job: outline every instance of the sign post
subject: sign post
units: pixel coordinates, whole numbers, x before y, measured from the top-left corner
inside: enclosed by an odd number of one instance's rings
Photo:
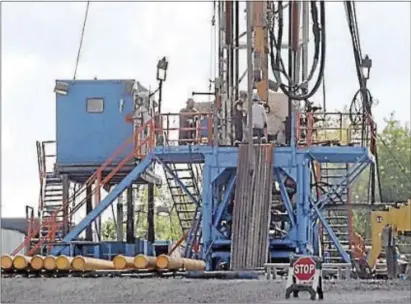
[[[305,291],[309,292],[311,296],[311,300],[315,300],[318,293],[318,299],[323,300],[323,295],[322,264],[320,258],[311,256],[295,256],[291,258],[286,290],[286,299],[290,298],[292,292],[294,297],[298,297],[299,291]]]

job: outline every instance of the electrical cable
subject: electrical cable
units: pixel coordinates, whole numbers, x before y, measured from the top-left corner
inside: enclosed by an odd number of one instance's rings
[[[290,77],[286,74],[283,61],[281,57],[281,49],[283,30],[283,24],[282,1],[279,1],[278,18],[278,26],[277,41],[273,32],[274,22],[271,29],[269,29],[270,43],[270,49],[271,67],[276,80],[284,94],[295,100],[305,100],[313,96],[317,91],[321,84],[324,71],[325,62],[326,44],[325,17],[325,5],[323,1],[320,1],[320,26],[318,26],[318,12],[316,4],[317,1],[311,1],[311,15],[313,22],[313,29],[315,45],[315,49],[313,63],[307,80],[300,84],[294,84],[290,81]],[[320,59],[320,66],[317,79],[311,91],[309,92],[304,92],[303,88],[306,87],[308,82],[312,79],[318,64],[319,53],[321,53]],[[287,87],[286,85],[282,83],[281,77],[277,74],[279,72],[284,75],[292,85]],[[294,95],[299,90],[303,91],[303,95]],[[276,55],[274,55],[274,49],[276,49]]]
[[[87,2],[85,16],[82,28],[81,35],[80,43],[78,51],[77,56],[74,73],[73,79],[75,80],[76,78],[78,66],[79,63],[82,46],[84,35],[86,23],[88,18],[88,14],[90,2],[88,0]]]

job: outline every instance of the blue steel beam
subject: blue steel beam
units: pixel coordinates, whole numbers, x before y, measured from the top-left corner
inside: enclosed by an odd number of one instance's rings
[[[286,209],[292,226],[296,226],[295,214],[290,200],[285,186],[284,183],[282,175],[279,171],[279,169],[274,169],[276,180],[279,183],[281,195]]]
[[[236,179],[236,174],[234,173],[230,178],[226,189],[225,190],[224,196],[222,201],[217,208],[217,210],[214,217],[213,223],[214,227],[218,226],[221,220],[223,214],[229,202],[235,185]]]
[[[335,246],[343,259],[346,263],[350,263],[351,260],[349,255],[348,254],[344,249],[338,239],[331,227],[329,225],[326,219],[323,215],[321,211],[319,210],[315,204],[312,204],[312,207],[316,213],[318,218],[319,218],[323,225],[323,226],[332,240]]]
[[[295,164],[300,163],[308,156],[321,163],[325,162],[334,163],[355,163],[364,158],[363,162],[371,163],[374,161],[374,157],[367,148],[361,147],[316,147],[292,149],[291,147],[277,147],[273,149],[274,159],[274,167],[279,168],[289,168],[293,166],[293,155],[295,152]],[[152,153],[159,157],[163,162],[184,163],[190,162],[195,163],[204,163],[206,156],[213,156],[212,164],[218,168],[237,168],[238,151],[238,147],[217,147],[209,146],[195,145],[193,146],[180,146],[156,147]]]
[[[345,176],[338,181],[337,185],[333,186],[329,191],[329,192],[321,196],[317,202],[315,204],[319,209],[323,209],[327,204],[327,202],[331,195],[339,195],[347,186],[349,184],[353,182],[363,171],[367,166],[369,164],[365,163],[359,163],[352,167],[354,168],[349,170]],[[345,182],[347,185],[344,185]]]
[[[202,221],[203,237],[203,248],[202,246],[203,254],[203,258],[206,263],[206,270],[212,270],[212,264],[211,257],[208,253],[211,251],[212,239],[212,186],[211,179],[213,171],[211,164],[211,156],[207,156],[205,164],[203,170],[203,182],[202,201],[202,205],[201,203],[203,222]]]
[[[97,217],[101,215],[104,210],[111,205],[116,198],[135,180],[146,170],[153,160],[153,156],[149,154],[108,194],[93,210],[64,237],[63,242],[69,242],[76,238],[79,234],[85,230]],[[51,250],[51,255],[58,255],[65,248],[60,246],[56,246]]]
[[[170,167],[165,163],[157,156],[155,158],[164,168],[173,178],[176,182],[181,188],[190,198],[196,205],[197,207],[201,207],[200,206],[199,202],[187,188],[181,181],[174,173]]]

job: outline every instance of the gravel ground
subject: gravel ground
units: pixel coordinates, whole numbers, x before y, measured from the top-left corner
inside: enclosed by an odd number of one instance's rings
[[[1,282],[1,303],[21,303],[25,302],[58,303],[88,303],[92,302],[105,303],[210,303],[311,303],[307,292],[300,295],[300,299],[285,300],[285,281],[252,280],[248,281],[240,280],[204,280],[170,279],[103,278],[88,279],[84,278],[38,278],[34,279],[20,278],[3,278]],[[325,300],[320,303],[411,303],[411,281],[364,282],[353,280],[346,281],[331,281],[325,282]]]

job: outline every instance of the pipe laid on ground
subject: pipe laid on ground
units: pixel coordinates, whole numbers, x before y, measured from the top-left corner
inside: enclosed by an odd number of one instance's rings
[[[13,267],[13,257],[10,255],[2,255],[1,258],[1,268],[5,270],[11,270]]]
[[[13,267],[18,270],[21,270],[29,268],[30,260],[31,262],[32,257],[21,255],[16,255],[13,259]]]
[[[45,270],[51,271],[56,270],[57,267],[56,262],[56,257],[54,256],[48,255],[50,256],[46,256],[43,261],[43,266]]]
[[[183,258],[183,268],[186,270],[192,271],[193,270],[202,271],[205,269],[205,265],[206,266],[204,261],[200,260],[191,259]]]
[[[100,259],[86,257],[78,256],[73,259],[72,264],[72,269],[81,271],[88,270],[109,270],[114,269],[114,266],[113,261],[104,260]]]
[[[68,271],[72,269],[71,262],[72,264],[73,258],[74,257],[70,257],[62,255],[56,258],[56,268],[61,271]]]
[[[156,267],[156,257],[148,256],[142,254],[138,254],[134,259],[134,265],[136,269],[152,269]]]
[[[114,269],[115,268],[120,270],[129,269],[134,269],[135,267],[134,261],[134,257],[130,257],[121,255],[117,255],[113,260]]]
[[[44,266],[44,256],[36,255],[34,256],[33,256],[30,262],[30,265],[32,269],[37,270],[41,270]]]
[[[158,269],[162,269],[177,270],[183,268],[184,263],[182,258],[175,258],[162,254],[164,255],[159,255],[156,260],[156,266]]]

